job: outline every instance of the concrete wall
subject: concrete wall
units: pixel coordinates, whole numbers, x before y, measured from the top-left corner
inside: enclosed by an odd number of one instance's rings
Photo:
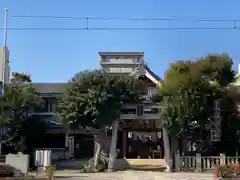
[[[29,156],[21,153],[17,153],[19,154],[8,154],[6,157],[6,164],[8,164],[13,167],[25,174],[28,172],[29,166]]]

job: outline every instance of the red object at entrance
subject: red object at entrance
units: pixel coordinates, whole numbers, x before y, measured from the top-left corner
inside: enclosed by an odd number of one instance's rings
[[[233,112],[232,115],[239,116],[240,116],[240,112]]]

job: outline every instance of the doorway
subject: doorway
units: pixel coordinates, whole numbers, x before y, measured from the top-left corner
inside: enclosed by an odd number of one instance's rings
[[[137,159],[163,159],[164,157],[164,152],[162,136],[161,130],[160,132],[128,132],[127,141],[126,140],[127,146],[127,151],[126,158]]]

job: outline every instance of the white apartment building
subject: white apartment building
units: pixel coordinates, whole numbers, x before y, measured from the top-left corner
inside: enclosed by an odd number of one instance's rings
[[[144,53],[142,52],[99,52],[99,59],[101,68],[103,68],[106,72],[110,73],[114,73],[129,74],[133,72],[137,65],[145,63],[144,62]]]

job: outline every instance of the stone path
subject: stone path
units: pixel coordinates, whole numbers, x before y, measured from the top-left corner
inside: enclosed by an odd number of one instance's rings
[[[89,174],[85,173],[77,174],[68,174],[70,175],[64,174],[62,177],[59,173],[58,177],[61,179],[64,178],[62,179],[83,180],[214,180],[214,175],[210,173],[172,173],[154,172],[134,171],[126,171],[124,172],[102,173],[93,173]]]

